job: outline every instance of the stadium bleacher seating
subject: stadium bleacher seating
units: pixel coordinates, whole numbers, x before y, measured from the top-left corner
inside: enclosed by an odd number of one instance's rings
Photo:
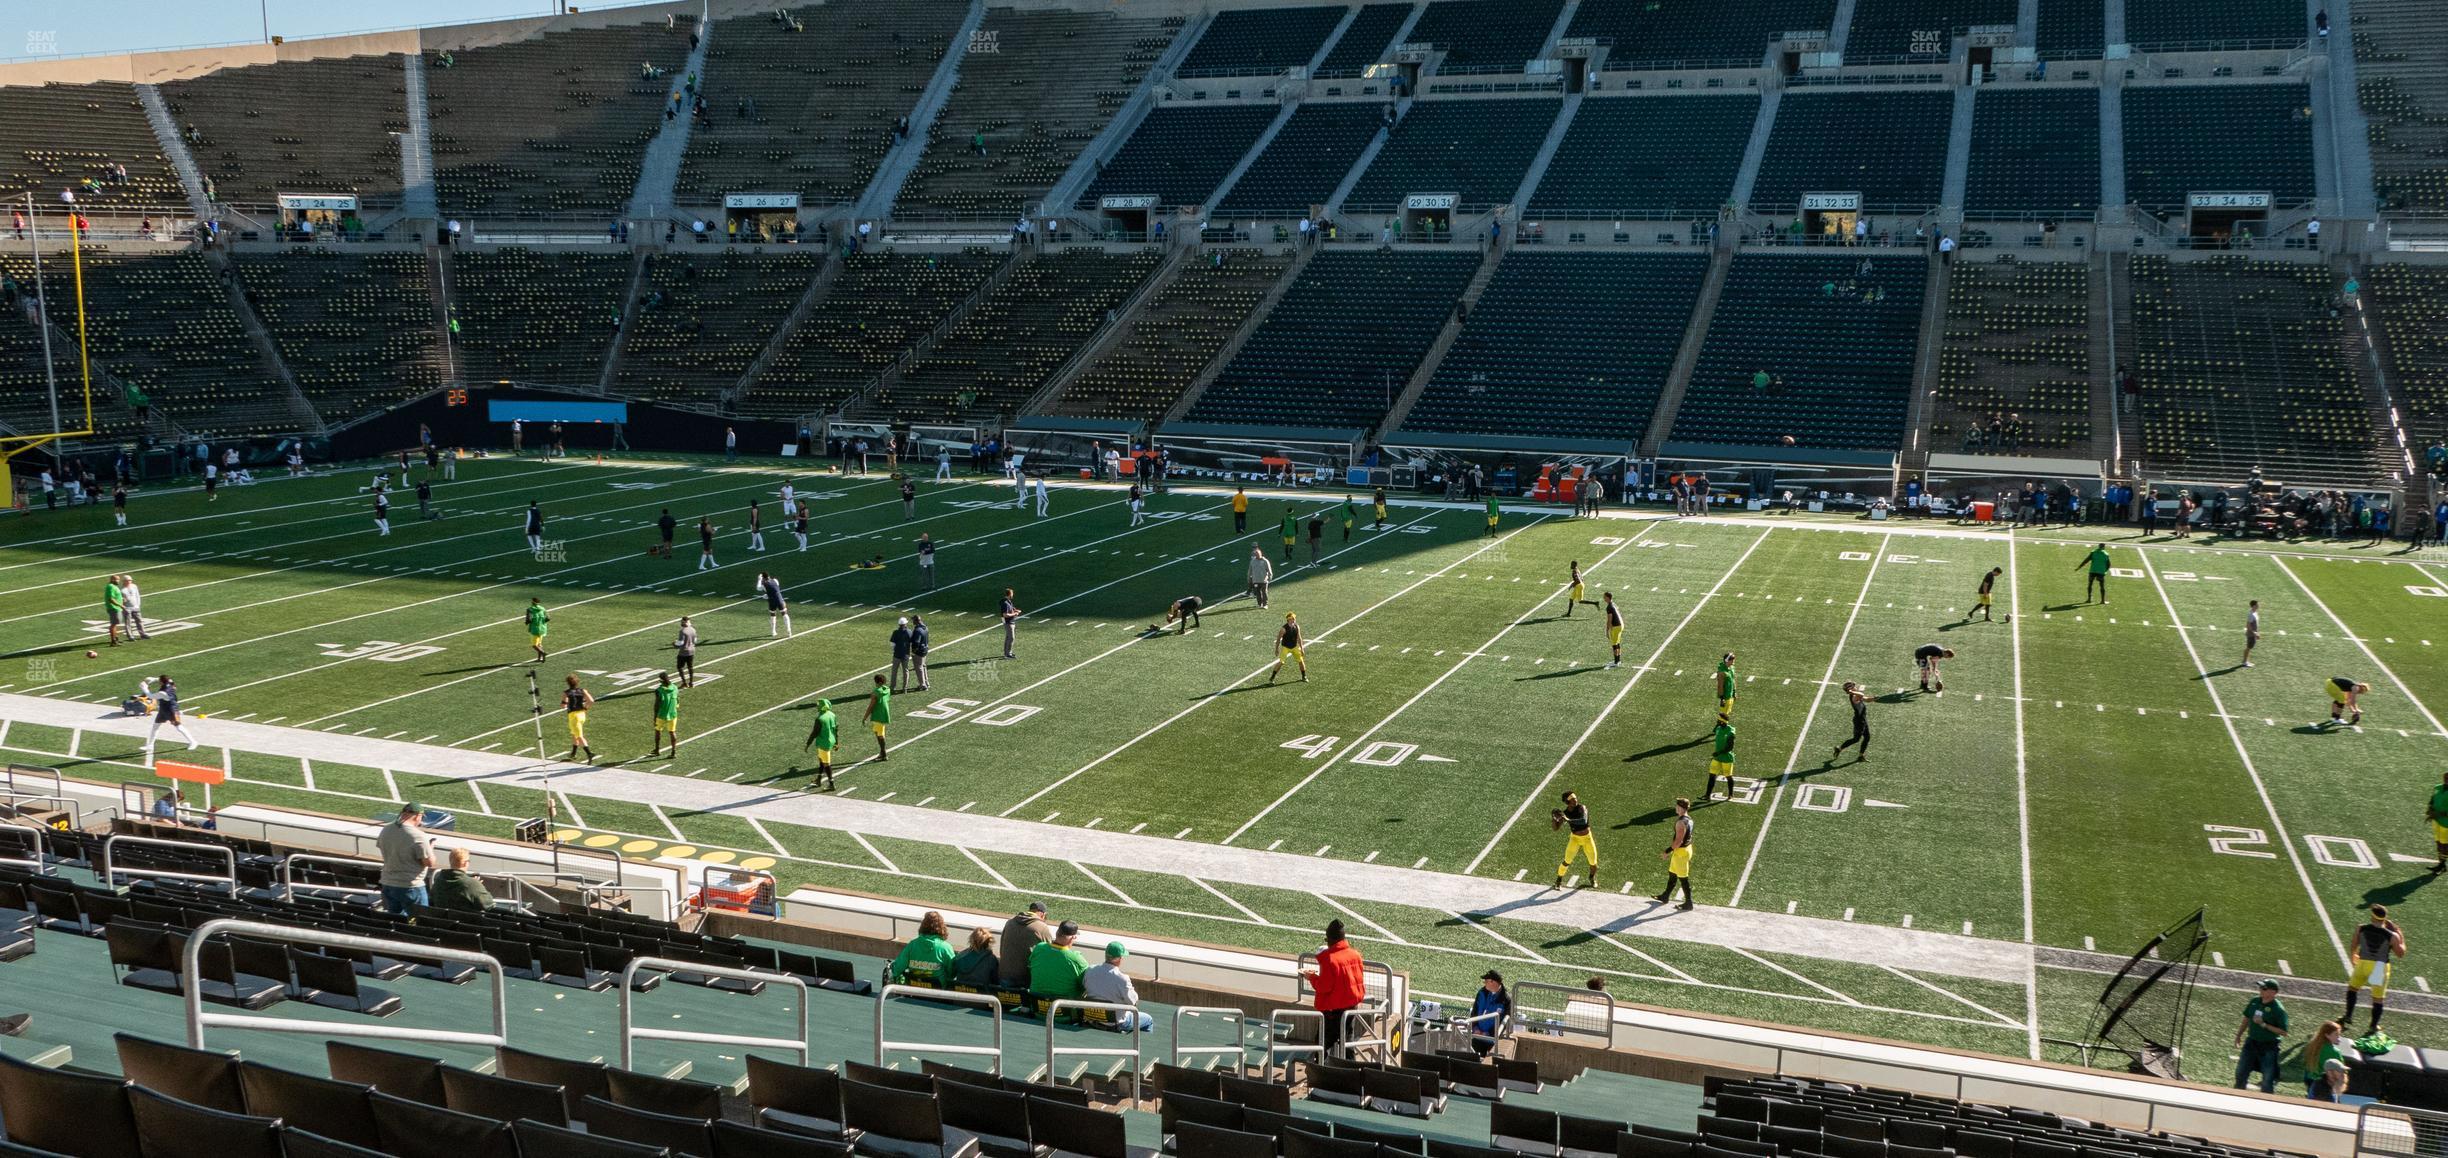
[[[2279,208],[2310,200],[2316,191],[2312,163],[2312,130],[2303,87],[2292,85],[2130,86],[2123,96],[2127,196],[2134,203],[2156,212],[2180,211],[2193,191],[2268,191]]]
[[[561,31],[522,41],[455,52],[450,68],[427,61],[426,78],[437,195],[442,211],[453,214],[608,217],[622,211],[635,191],[644,148],[660,128],[671,94],[683,90],[689,22],[672,29],[655,24]],[[641,75],[641,64],[663,70],[657,79]]]
[[[1186,77],[1276,74],[1288,68],[1306,66],[1349,10],[1340,4],[1298,7],[1226,10],[1217,13],[1176,73]]]
[[[1132,314],[1128,331],[1074,377],[1054,403],[1052,412],[1060,415],[1154,420],[1162,417],[1241,326],[1289,264],[1289,258],[1253,249],[1224,249],[1219,259],[1204,255],[1187,260],[1173,279],[1146,299]]]
[[[117,83],[0,87],[0,198],[19,205],[28,192],[46,213],[57,211],[64,188],[76,191],[79,205],[92,212],[123,206],[146,209],[183,208],[188,201],[130,85]],[[107,166],[125,165],[130,179],[124,183],[110,181]]]
[[[2439,211],[2448,207],[2448,106],[2436,79],[2448,71],[2448,14],[2425,0],[2364,0],[2353,8],[2351,36],[2357,71],[2359,103],[2370,123],[2369,146],[2380,201],[2385,208]]]
[[[1362,212],[1390,212],[1399,208],[1408,193],[1457,193],[1456,213],[1478,213],[1512,199],[1562,105],[1559,99],[1499,100],[1415,101],[1346,198],[1345,209]]]
[[[1225,195],[1216,210],[1222,216],[1298,216],[1324,205],[1383,123],[1382,107],[1374,102],[1311,102],[1304,102]]]
[[[1351,24],[1330,50],[1315,74],[1321,78],[1357,77],[1367,65],[1378,63],[1392,46],[1392,40],[1415,8],[1411,3],[1374,3],[1363,5]]]
[[[1765,60],[1768,43],[1786,31],[1828,30],[1833,26],[1836,0],[1765,0],[1737,5],[1711,3],[1706,0],[1583,0],[1565,34],[1569,37],[1595,37],[1612,45],[1601,71],[1612,72],[1661,67],[1713,65],[1756,67]]]
[[[1188,418],[1198,421],[1275,424],[1305,427],[1368,427],[1383,417],[1391,394],[1400,392],[1446,322],[1482,258],[1476,251],[1374,252],[1328,250],[1314,255],[1300,276],[1191,408]]]
[[[2383,263],[2371,267],[2367,292],[2379,319],[2392,393],[2402,404],[2409,435],[2428,446],[2430,441],[2448,437],[2448,270],[2438,266]]]
[[[2043,59],[2058,60],[2069,59],[2084,60],[2100,58],[2105,48],[2105,15],[2102,0],[2040,0],[2036,37],[2037,54]]]
[[[928,148],[902,189],[894,211],[900,216],[1003,220],[1016,216],[1049,189],[1128,98],[1181,25],[1179,17],[1144,21],[1102,12],[992,8],[963,56],[957,85],[939,118],[927,128]],[[983,134],[983,156],[974,144]]]
[[[1103,195],[1155,194],[1162,206],[1202,205],[1280,111],[1277,105],[1271,103],[1200,107],[1170,106],[1152,110],[1113,157],[1105,163],[1079,200],[1079,208],[1093,209]]]
[[[1998,453],[2075,452],[2069,457],[2081,457],[2090,440],[2089,290],[2088,265],[2082,262],[1975,263],[1958,259],[1950,273],[1937,380],[1931,400],[1929,445],[1933,450]],[[1988,423],[2004,418],[1994,436]]]
[[[819,252],[726,252],[710,255],[672,254],[648,256],[615,380],[626,394],[705,407],[737,383],[783,322],[825,259]]]
[[[2240,478],[2255,465],[2289,482],[2377,478],[2377,405],[2361,381],[2334,303],[2332,279],[2323,265],[2221,256],[2185,261],[2139,254],[2132,262],[2134,366],[2141,387],[2142,453],[2153,469],[2219,471]]]
[[[633,263],[627,254],[508,248],[457,253],[450,265],[452,306],[459,328],[456,340],[457,365],[462,379],[481,382],[503,380],[592,387],[619,332],[623,296]]]
[[[1675,441],[1770,446],[1789,436],[1804,448],[1891,449],[1901,444],[1913,373],[1927,264],[1922,255],[1743,254],[1735,258],[1672,429]],[[1773,381],[1765,392],[1754,388],[1754,375],[1765,369]],[[1859,274],[1865,260],[1872,267],[1869,276]]]
[[[848,257],[817,311],[791,333],[739,403],[744,414],[791,416],[834,407],[873,379],[971,296],[1007,259],[1002,252],[902,253],[863,251]]]
[[[93,363],[120,381],[146,392],[154,408],[193,430],[221,432],[274,428],[296,421],[274,397],[281,388],[266,371],[221,282],[221,275],[199,251],[144,255],[86,254],[83,269],[87,329]],[[74,329],[69,269],[48,257],[43,266],[56,319]],[[33,286],[31,264],[19,251],[0,253],[0,271],[22,286]],[[76,381],[75,353],[71,349],[57,362],[64,400]]]
[[[894,383],[886,386],[870,402],[904,419],[972,422],[991,415],[1009,419],[1158,267],[1163,255],[1151,248],[1116,252],[1084,247],[1043,254],[1020,264]]]
[[[1964,204],[1967,214],[2026,215],[2076,219],[2089,218],[2098,205],[2100,189],[2099,101],[2096,89],[2032,89],[1990,88],[1979,93],[1974,106],[1973,133]]]
[[[212,180],[221,201],[270,205],[277,193],[355,194],[365,206],[397,201],[401,184],[400,151],[395,134],[409,131],[401,57],[384,55],[320,59],[229,69],[162,85],[163,98],[181,132],[193,130],[189,148],[201,173]]]
[[[2013,0],[1860,0],[1855,10],[1846,45],[1847,62],[1862,62],[1886,59],[1942,62],[1951,51],[1954,35],[1970,26],[2015,24],[2018,10]]]
[[[1563,8],[1562,0],[1433,0],[1426,8],[1409,36],[1412,42],[1432,44],[1444,52],[1439,74],[1476,70],[1519,71],[1524,63],[1538,55]]]
[[[1761,104],[1757,94],[1742,94],[1647,98],[1585,98],[1534,193],[1529,210],[1532,214],[1579,214],[1640,213],[1711,215],[1728,200]]]
[[[804,205],[819,206],[857,199],[892,143],[893,129],[928,85],[962,19],[964,6],[955,0],[896,0],[882,4],[826,4],[786,9],[793,23],[785,24],[774,11],[717,21],[711,27],[704,77],[711,121],[693,127],[681,167],[677,195],[709,203],[733,192],[798,192]]]
[[[1859,192],[1864,211],[1920,213],[1940,203],[1953,98],[1945,91],[1830,92],[1791,92],[1782,100],[1754,186],[1751,205],[1764,211],[1792,211],[1807,191]]]
[[[2310,22],[2303,5],[2285,0],[2232,0],[2207,9],[2183,0],[2126,0],[2126,40],[2143,52],[2160,52],[2190,48],[2204,50],[2216,47],[2284,47],[2299,44],[2311,36]]]
[[[1837,1154],[1956,1153],[1964,1155],[2048,1155],[2111,1152],[2146,1154],[2167,1158],[2278,1158],[2284,1152],[2217,1143],[2165,1131],[2144,1132],[2101,1125],[2048,1112],[1976,1103],[1858,1085],[1779,1077],[1709,1078],[1705,1085],[1710,1105],[1687,1144],[1703,1148],[1765,1147],[1776,1154]],[[1660,1134],[1635,1125],[1635,1132]]]
[[[1642,437],[1688,324],[1709,260],[1705,253],[1624,254],[1517,250],[1504,258],[1427,387],[1402,424],[1411,430],[1638,441]]]
[[[292,249],[236,255],[237,276],[307,400],[327,419],[353,418],[368,410],[405,401],[444,383],[446,366],[425,255],[401,250],[343,253],[318,249]]]

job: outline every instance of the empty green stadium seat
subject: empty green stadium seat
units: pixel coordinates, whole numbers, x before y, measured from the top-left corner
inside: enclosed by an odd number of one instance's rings
[[[2065,89],[1991,88],[1977,94],[1965,198],[1966,211],[1972,214],[2035,215],[2089,219],[2098,204],[2100,189],[2099,101],[2096,88]]]
[[[1304,102],[1220,201],[1217,211],[1219,217],[1304,215],[1326,202],[1383,123],[1381,107],[1377,102]]]
[[[2199,191],[2266,191],[2281,208],[2310,200],[2316,190],[2312,164],[2312,129],[2306,88],[2301,85],[2130,86],[2123,94],[2126,185],[2130,201],[2160,213],[2184,209],[2189,193]]]
[[[1535,214],[1663,213],[1712,216],[1728,200],[1759,110],[1759,96],[1748,94],[1585,99],[1535,191],[1529,211]]]
[[[1750,253],[1735,257],[1672,429],[1674,441],[1771,446],[1790,436],[1804,448],[1890,450],[1902,444],[1917,345],[1927,258],[1917,254],[1871,257],[1854,255]],[[1768,390],[1755,389],[1753,376],[1764,369],[1774,381]],[[1866,259],[1872,267],[1866,278],[1858,270]]]
[[[1832,92],[1789,92],[1781,101],[1751,197],[1751,206],[1766,211],[1792,211],[1806,191],[1859,192],[1864,209],[1873,212],[1920,212],[1936,206],[1941,198],[1952,108],[1951,94],[1943,91]]]
[[[1271,103],[1207,107],[1169,106],[1150,111],[1118,152],[1105,164],[1079,200],[1079,208],[1094,209],[1102,195],[1155,194],[1164,206],[1202,205],[1280,111]]]
[[[1560,99],[1498,100],[1462,99],[1414,102],[1346,199],[1345,209],[1361,212],[1390,212],[1399,208],[1408,193],[1457,193],[1456,213],[1478,213],[1512,199],[1562,105]]]
[[[1217,13],[1176,72],[1186,77],[1275,74],[1292,67],[1305,67],[1350,9],[1340,5],[1228,10]]]
[[[1400,392],[1448,319],[1481,259],[1477,252],[1331,250],[1315,254],[1297,280],[1192,407],[1187,418],[1203,422],[1276,424],[1315,427],[1367,427],[1383,418],[1391,395]]]

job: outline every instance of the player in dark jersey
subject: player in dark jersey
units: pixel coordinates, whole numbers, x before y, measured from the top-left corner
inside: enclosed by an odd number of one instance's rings
[[[2336,724],[2359,725],[2362,714],[2359,704],[2359,696],[2372,690],[2370,685],[2344,677],[2335,677],[2325,682],[2324,688],[2333,703],[2327,721],[2315,721],[2312,727],[2320,728]]]
[[[1169,606],[1163,625],[1151,625],[1149,630],[1152,635],[1161,633],[1165,625],[1175,625],[1176,634],[1186,635],[1189,630],[1200,626],[1200,613],[1203,607],[1203,601],[1199,596],[1191,595],[1176,600]]]
[[[389,520],[389,503],[387,495],[378,492],[374,497],[373,520],[380,536],[386,536],[390,533]]]
[[[1309,677],[1306,667],[1302,633],[1295,615],[1289,612],[1279,632],[1277,644],[1277,660],[1268,677],[1268,683],[1273,684],[1287,659],[1297,663],[1301,682],[1308,682]]]
[[[1934,643],[1921,646],[1914,653],[1920,691],[1943,697],[1943,681],[1940,670],[1940,660],[1955,658],[1955,652]]]
[[[805,500],[800,500],[796,506],[792,524],[792,531],[796,539],[798,551],[803,552],[807,551],[808,535],[809,513]]]
[[[568,758],[574,760],[583,748],[590,763],[596,758],[584,731],[589,709],[593,706],[594,697],[582,687],[576,674],[566,676],[566,685],[563,696],[571,747]]]
[[[1605,591],[1602,595],[1602,616],[1611,654],[1610,662],[1606,666],[1609,670],[1621,667],[1621,640],[1624,628],[1622,614],[1611,593]]]
[[[1561,798],[1562,807],[1551,812],[1551,827],[1557,829],[1570,828],[1567,844],[1557,872],[1556,888],[1565,888],[1575,859],[1587,859],[1587,887],[1595,887],[1598,860],[1589,812],[1574,792],[1566,791]]]
[[[2406,947],[2402,930],[2389,916],[2385,905],[2373,904],[2369,910],[2369,920],[2355,929],[2351,942],[2350,976],[2346,991],[2344,1013],[2339,1017],[2340,1024],[2350,1026],[2360,992],[2368,986],[2371,993],[2371,1013],[2367,1033],[2376,1032],[2382,1017],[2394,961],[2405,955]]]
[[[708,517],[701,517],[700,527],[698,532],[701,540],[701,557],[698,570],[702,571],[713,569],[719,566],[714,556],[715,529]]]
[[[660,539],[660,553],[662,557],[668,559],[672,558],[676,531],[676,520],[666,507],[661,513],[657,523]]]
[[[1843,687],[1851,709],[1853,729],[1852,737],[1835,747],[1830,759],[1831,763],[1848,747],[1860,744],[1856,762],[1866,761],[1872,735],[1867,716],[1868,697],[1866,691],[1855,681],[1846,681]]]
[[[544,520],[538,503],[532,501],[525,515],[525,534],[531,553],[540,553],[543,547]]]
[[[1995,582],[2002,573],[2003,569],[1999,567],[1994,567],[1985,573],[1980,581],[1973,610],[1978,611],[1984,622],[1992,622],[1993,590]],[[1968,623],[1972,616],[1972,612],[1967,610],[1963,620]]]
[[[1671,823],[1669,847],[1662,853],[1667,863],[1667,885],[1654,899],[1661,904],[1668,903],[1679,887],[1683,900],[1676,906],[1679,911],[1690,911],[1694,906],[1690,881],[1692,853],[1693,825],[1690,813],[1692,801],[1679,797],[1674,803],[1675,814]]]

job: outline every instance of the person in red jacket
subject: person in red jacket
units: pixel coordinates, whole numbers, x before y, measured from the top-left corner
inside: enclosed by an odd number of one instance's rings
[[[1344,1034],[1344,1012],[1361,1006],[1365,998],[1364,969],[1360,953],[1347,942],[1343,922],[1334,919],[1325,930],[1325,947],[1317,954],[1315,964],[1300,969],[1315,991],[1315,1008],[1323,1015],[1322,1043],[1327,1056],[1339,1056]]]

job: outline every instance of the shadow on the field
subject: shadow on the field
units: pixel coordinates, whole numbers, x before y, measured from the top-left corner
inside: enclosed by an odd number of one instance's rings
[[[1966,618],[1940,624],[1936,629],[1941,632],[1948,632],[1977,624],[1984,626],[1999,626],[2001,622],[1987,619],[1977,620]]]
[[[1703,735],[1686,742],[1663,744],[1641,752],[1634,753],[1623,758],[1622,762],[1632,763],[1688,750],[1710,743],[1710,735]]]
[[[1554,679],[1606,670],[1602,665],[1591,664],[1565,668],[1517,678],[1516,682]]]
[[[2428,870],[2418,875],[2398,882],[2380,886],[2366,891],[2361,898],[2363,907],[2382,906],[2396,906],[2410,899],[2417,893],[2442,879]]]
[[[2197,682],[2229,674],[2242,669],[2242,663],[2236,663],[2223,668],[2201,672],[2195,678]]]
[[[1612,827],[1616,830],[1643,828],[1667,822],[1672,819],[1674,812],[1671,807],[1660,807],[1628,818]]]
[[[2087,600],[2079,602],[2070,602],[2052,605],[2043,605],[2042,610],[2049,613],[2079,609],[2090,605]]]

